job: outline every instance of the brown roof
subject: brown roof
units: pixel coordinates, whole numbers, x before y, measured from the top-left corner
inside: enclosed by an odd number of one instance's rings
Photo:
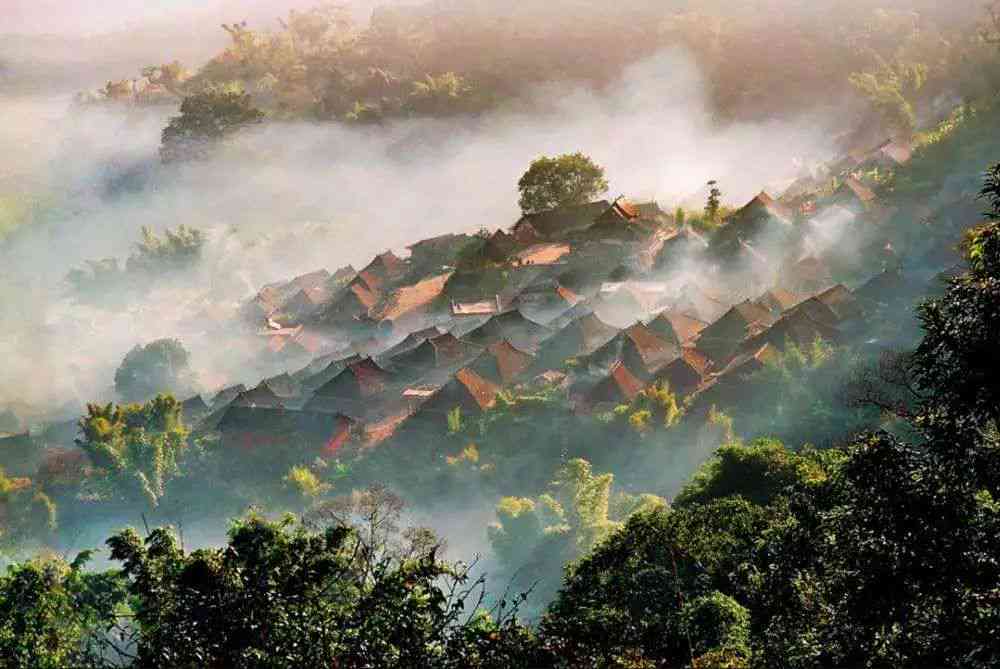
[[[841,190],[845,188],[849,189],[857,198],[863,202],[867,203],[876,199],[875,193],[857,179],[853,177],[847,177],[842,185]]]
[[[386,320],[393,321],[423,308],[430,304],[440,295],[452,273],[448,272],[443,274],[426,278],[415,284],[402,287],[395,291],[380,305],[368,315],[377,321]]]
[[[637,323],[624,330],[625,335],[635,344],[645,364],[651,368],[676,356],[676,349],[668,343],[658,337],[646,326],[641,323]]]
[[[837,314],[840,320],[844,320],[855,317],[860,315],[861,309],[855,296],[847,287],[842,284],[837,284],[816,295],[815,298],[824,304]]]
[[[595,219],[608,209],[610,205],[605,199],[581,205],[571,206],[524,215],[515,225],[512,230],[516,239],[520,236],[521,227],[529,223],[534,232],[544,238],[552,238],[589,227]]]
[[[689,394],[700,386],[708,373],[711,364],[707,358],[691,347],[683,347],[680,357],[666,365],[656,373],[654,378],[656,382],[665,383],[671,391],[679,395]]]
[[[483,378],[470,369],[464,368],[455,373],[455,380],[465,388],[470,396],[483,411],[493,406],[500,391],[500,387]]]
[[[793,309],[785,314],[775,323],[757,335],[749,339],[743,346],[743,350],[756,350],[765,345],[773,346],[778,349],[783,349],[788,342],[801,346],[807,346],[811,344],[817,339],[834,342],[840,341],[841,337],[837,329],[824,321],[813,318],[808,311],[801,309]]]
[[[794,306],[802,301],[802,296],[783,289],[779,287],[775,287],[765,292],[761,297],[756,300],[757,304],[768,309],[774,313],[780,313]]]
[[[690,315],[674,310],[664,310],[649,322],[648,327],[655,333],[669,342],[676,344],[683,344],[695,339],[709,324]]]
[[[360,277],[353,280],[349,286],[349,289],[357,299],[357,300],[366,310],[372,308],[378,301],[378,295],[370,288],[368,283],[364,278],[363,273],[358,275]]]
[[[618,362],[610,370],[608,376],[601,380],[587,395],[588,402],[594,403],[630,401],[638,395],[644,388],[644,384],[622,363]]]
[[[487,350],[469,367],[483,378],[504,385],[514,382],[531,364],[534,358],[532,355],[516,348],[506,340],[490,345]]]

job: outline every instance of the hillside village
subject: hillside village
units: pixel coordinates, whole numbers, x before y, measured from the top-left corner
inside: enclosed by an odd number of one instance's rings
[[[602,412],[632,401],[645,387],[668,387],[695,417],[741,401],[745,378],[790,343],[806,347],[819,340],[835,344],[869,339],[868,319],[873,313],[926,289],[927,258],[935,259],[937,274],[956,264],[953,235],[977,214],[965,204],[930,210],[922,203],[905,212],[884,204],[863,176],[879,165],[899,166],[910,160],[910,148],[889,142],[868,152],[854,152],[834,162],[822,178],[802,176],[777,198],[763,192],[729,215],[717,230],[698,232],[652,202],[635,202],[625,197],[525,215],[507,230],[445,235],[413,243],[406,258],[387,250],[361,269],[318,270],[260,290],[241,310],[242,325],[260,337],[262,355],[287,365],[287,371],[248,388],[238,385],[183,401],[184,418],[197,434],[219,434],[223,447],[242,458],[248,450],[304,449],[300,456],[349,457],[373,449],[405,448],[408,440],[445,431],[450,413],[472,418],[493,407],[501,393],[516,388],[550,386],[558,389],[579,413]],[[912,220],[928,227],[925,234],[892,222]]]

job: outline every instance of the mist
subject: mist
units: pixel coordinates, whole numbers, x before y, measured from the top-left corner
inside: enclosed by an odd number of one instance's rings
[[[375,254],[440,234],[511,226],[518,218],[516,181],[531,160],[541,155],[582,150],[607,169],[611,195],[654,198],[666,206],[698,198],[706,180],[718,179],[728,202],[743,203],[769,184],[793,178],[802,165],[831,154],[830,113],[752,124],[717,125],[713,120],[701,74],[685,51],[667,50],[628,68],[619,82],[599,92],[580,85],[550,83],[531,92],[542,112],[503,110],[459,120],[413,120],[368,127],[300,122],[272,122],[246,132],[206,163],[161,166],[158,155],[159,133],[173,110],[73,107],[68,97],[21,96],[2,100],[7,118],[0,128],[0,146],[15,169],[3,181],[46,195],[33,224],[17,230],[0,249],[10,300],[4,310],[6,360],[12,361],[0,370],[3,402],[56,405],[109,398],[114,369],[131,347],[160,337],[179,336],[190,351],[206,392],[229,382],[255,382],[233,345],[192,327],[192,304],[227,315],[264,284],[322,267],[332,270],[349,263],[362,267]],[[62,283],[67,271],[89,259],[126,257],[144,225],[158,231],[183,224],[204,230],[210,235],[201,267],[188,281],[151,290],[146,297],[117,312],[72,303]],[[25,389],[16,381],[28,377],[51,379]]]

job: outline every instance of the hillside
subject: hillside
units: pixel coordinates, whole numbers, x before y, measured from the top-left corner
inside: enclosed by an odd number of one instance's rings
[[[490,2],[433,1],[375,8],[368,22],[335,5],[288,13],[273,31],[227,22],[228,45],[198,68],[166,63],[20,122],[0,134],[26,161],[0,160],[0,300],[0,559],[0,667],[351,667],[708,669],[996,666],[1000,659],[1000,522],[998,342],[1000,328],[1000,10],[973,13],[900,0],[878,11],[862,3],[658,3],[526,2],[501,15]],[[30,89],[62,85],[47,75],[27,74]],[[35,109],[19,92],[17,111]]]

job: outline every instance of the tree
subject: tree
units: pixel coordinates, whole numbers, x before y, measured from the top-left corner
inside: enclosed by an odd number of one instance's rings
[[[706,221],[713,223],[718,223],[721,209],[721,200],[722,192],[715,180],[711,180],[706,184],[709,188],[709,193],[704,211]]]
[[[260,122],[264,117],[264,113],[255,108],[249,95],[239,91],[233,91],[211,89],[185,97],[180,108],[180,115],[172,118],[162,133],[160,154],[163,162],[205,158],[215,144],[231,136],[244,127]]]
[[[414,113],[441,116],[466,111],[468,107],[468,99],[473,90],[472,86],[462,77],[452,72],[447,72],[435,77],[428,74],[421,80],[415,81],[409,99],[409,107]]]
[[[166,229],[162,240],[149,227],[143,226],[141,230],[142,241],[136,244],[133,253],[127,262],[126,267],[129,272],[155,274],[189,268],[199,262],[206,237],[202,231],[182,224],[176,230]]]
[[[125,401],[144,401],[162,392],[170,392],[180,395],[192,391],[194,384],[194,375],[190,368],[190,355],[178,339],[160,339],[145,345],[137,345],[125,357],[115,373],[115,390]]]
[[[81,553],[70,565],[58,559],[38,559],[10,567],[5,575],[0,576],[0,655],[2,666],[16,668],[59,669],[66,667],[103,667],[102,654],[107,645],[107,635],[116,625],[116,608],[124,604],[125,594],[124,585],[114,572],[93,574],[83,571],[91,553]]]
[[[887,125],[900,137],[908,141],[916,130],[916,118],[913,108],[913,100],[926,81],[928,68],[923,64],[906,62],[900,55],[890,62],[876,55],[876,67],[870,71],[853,73],[849,79],[852,86],[869,100],[875,110],[880,114]]]
[[[91,478],[90,484],[98,487],[97,492],[107,498],[123,498],[128,501],[144,500],[154,508],[166,493],[166,483],[180,473],[179,462],[187,444],[188,433],[182,422],[180,405],[171,395],[160,395],[143,405],[135,404],[123,406],[88,404],[88,413],[78,421],[81,437],[75,441],[88,455],[98,470]]]
[[[388,557],[372,561],[359,556],[353,528],[333,525],[321,532],[312,532],[289,516],[274,522],[252,515],[233,523],[226,546],[185,553],[170,529],[158,528],[142,539],[133,529],[124,531],[108,539],[112,559],[119,562],[135,616],[133,636],[135,667],[335,667],[354,669],[366,667],[497,668],[515,666],[540,666],[532,635],[516,623],[508,606],[496,619],[478,607],[482,582],[470,579],[467,568],[439,561],[434,547],[404,560]]]
[[[603,169],[582,153],[563,154],[554,158],[544,156],[535,160],[519,181],[518,185],[520,196],[519,204],[523,212],[531,213],[568,206],[584,204],[592,200],[606,191],[608,186]]]

